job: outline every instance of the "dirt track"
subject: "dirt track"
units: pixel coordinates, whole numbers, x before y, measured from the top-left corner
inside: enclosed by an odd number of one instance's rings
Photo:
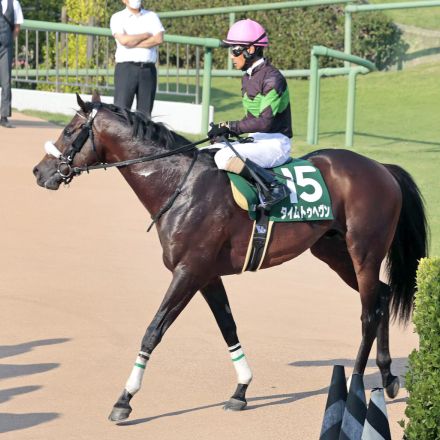
[[[31,169],[43,157],[43,141],[57,138],[61,128],[15,113],[12,119],[17,126],[14,130],[0,128],[0,195],[1,199],[0,306],[1,337],[0,348],[0,438],[17,440],[80,439],[141,439],[178,440],[239,438],[243,440],[295,439],[318,439],[333,365],[341,362],[350,374],[360,339],[360,304],[357,293],[344,285],[334,273],[308,253],[297,259],[269,271],[224,278],[244,349],[254,373],[254,380],[248,391],[249,405],[246,411],[235,413],[221,411],[222,404],[235,389],[235,373],[221,335],[207,306],[198,294],[170,329],[148,365],[142,390],[133,398],[133,412],[129,422],[114,426],[106,419],[130,372],[143,334],[159,304],[171,278],[162,264],[159,242],[155,231],[146,232],[149,216],[116,170],[100,171],[79,177],[70,187],[51,192],[37,187]],[[396,326],[391,329],[391,350],[395,374],[404,374],[408,355],[418,342],[410,327],[405,330]],[[403,437],[397,421],[403,418],[406,394],[404,389],[387,406],[393,439]],[[372,387],[380,384],[374,360],[374,351],[365,378],[368,399]]]

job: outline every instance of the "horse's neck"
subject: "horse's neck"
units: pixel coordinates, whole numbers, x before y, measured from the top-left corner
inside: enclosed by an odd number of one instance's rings
[[[181,182],[186,171],[190,167],[191,158],[181,155],[168,157],[125,167],[119,170],[148,211],[153,215],[162,208]]]

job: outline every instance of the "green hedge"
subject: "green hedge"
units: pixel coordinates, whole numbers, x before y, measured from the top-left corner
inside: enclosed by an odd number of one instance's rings
[[[276,66],[283,69],[303,69],[309,67],[311,45],[322,45],[338,50],[343,50],[344,40],[344,6],[332,5],[334,6],[314,7],[268,11],[246,14],[236,14],[236,19],[249,18],[259,21],[266,29],[269,35],[271,46],[267,53]],[[352,53],[373,61],[380,70],[386,69],[397,62],[398,58],[406,51],[408,46],[402,41],[402,32],[383,13],[360,13],[353,15],[353,28]],[[222,38],[226,36],[229,25],[229,15],[223,15],[161,19],[167,32],[171,34]],[[145,6],[156,12],[175,10],[206,8],[206,2],[199,0],[149,0]],[[217,7],[263,3],[268,1],[234,0],[226,2],[222,0],[212,0],[208,7]],[[214,67],[219,68],[226,68],[226,50],[214,50]],[[330,67],[341,66],[341,62],[331,59],[321,59],[321,66]]]
[[[405,413],[409,420],[406,424],[402,423],[405,428],[405,437],[409,440],[440,440],[440,258],[421,259],[418,271],[417,280],[417,292],[415,302],[414,318],[413,319],[416,331],[419,335],[419,350],[414,350],[409,357],[409,370],[406,375],[406,386],[409,393],[409,397]]]

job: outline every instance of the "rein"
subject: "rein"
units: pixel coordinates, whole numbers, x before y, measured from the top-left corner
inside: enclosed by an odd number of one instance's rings
[[[70,183],[74,176],[79,175],[85,171],[88,173],[92,170],[101,169],[105,169],[113,167],[123,167],[172,156],[179,153],[188,152],[194,150],[194,154],[190,165],[188,169],[174,192],[163,207],[155,214],[151,216],[152,222],[146,231],[149,232],[154,224],[159,220],[161,216],[171,208],[175,200],[179,196],[186,181],[194,166],[198,156],[198,151],[195,147],[200,144],[204,143],[210,139],[208,137],[196,142],[187,144],[172,150],[150,156],[145,156],[133,159],[109,163],[101,163],[96,165],[79,167],[73,167],[72,164],[76,154],[80,152],[86,141],[90,138],[93,150],[99,159],[94,140],[93,123],[101,104],[96,104],[93,108],[85,123],[82,125],[81,130],[69,149],[65,155],[60,152],[55,145],[50,142],[46,143],[45,147],[48,154],[52,154],[60,160],[57,171],[62,178],[65,184]]]
[[[72,172],[76,175],[78,175],[85,171],[85,172],[89,173],[89,171],[99,169],[105,169],[113,167],[123,167],[139,163],[146,162],[162,158],[171,156],[175,154],[186,152],[193,150],[195,146],[207,142],[210,138],[205,138],[201,140],[193,143],[186,144],[176,149],[155,155],[151,156],[144,156],[139,158],[116,162],[108,163],[103,163],[95,165],[90,166],[78,167],[73,167]]]

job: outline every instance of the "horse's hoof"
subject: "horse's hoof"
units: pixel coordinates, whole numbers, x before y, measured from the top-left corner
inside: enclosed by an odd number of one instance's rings
[[[395,376],[390,376],[393,378],[390,383],[386,386],[386,393],[389,398],[394,399],[397,395],[399,391],[400,387],[400,383],[399,378]]]
[[[113,422],[119,422],[128,418],[131,412],[132,412],[132,408],[130,406],[128,407],[113,407],[112,411],[109,416],[108,419]]]
[[[226,402],[223,408],[224,410],[229,411],[240,411],[242,410],[247,406],[247,402],[245,401],[234,398],[230,398],[228,402]]]

